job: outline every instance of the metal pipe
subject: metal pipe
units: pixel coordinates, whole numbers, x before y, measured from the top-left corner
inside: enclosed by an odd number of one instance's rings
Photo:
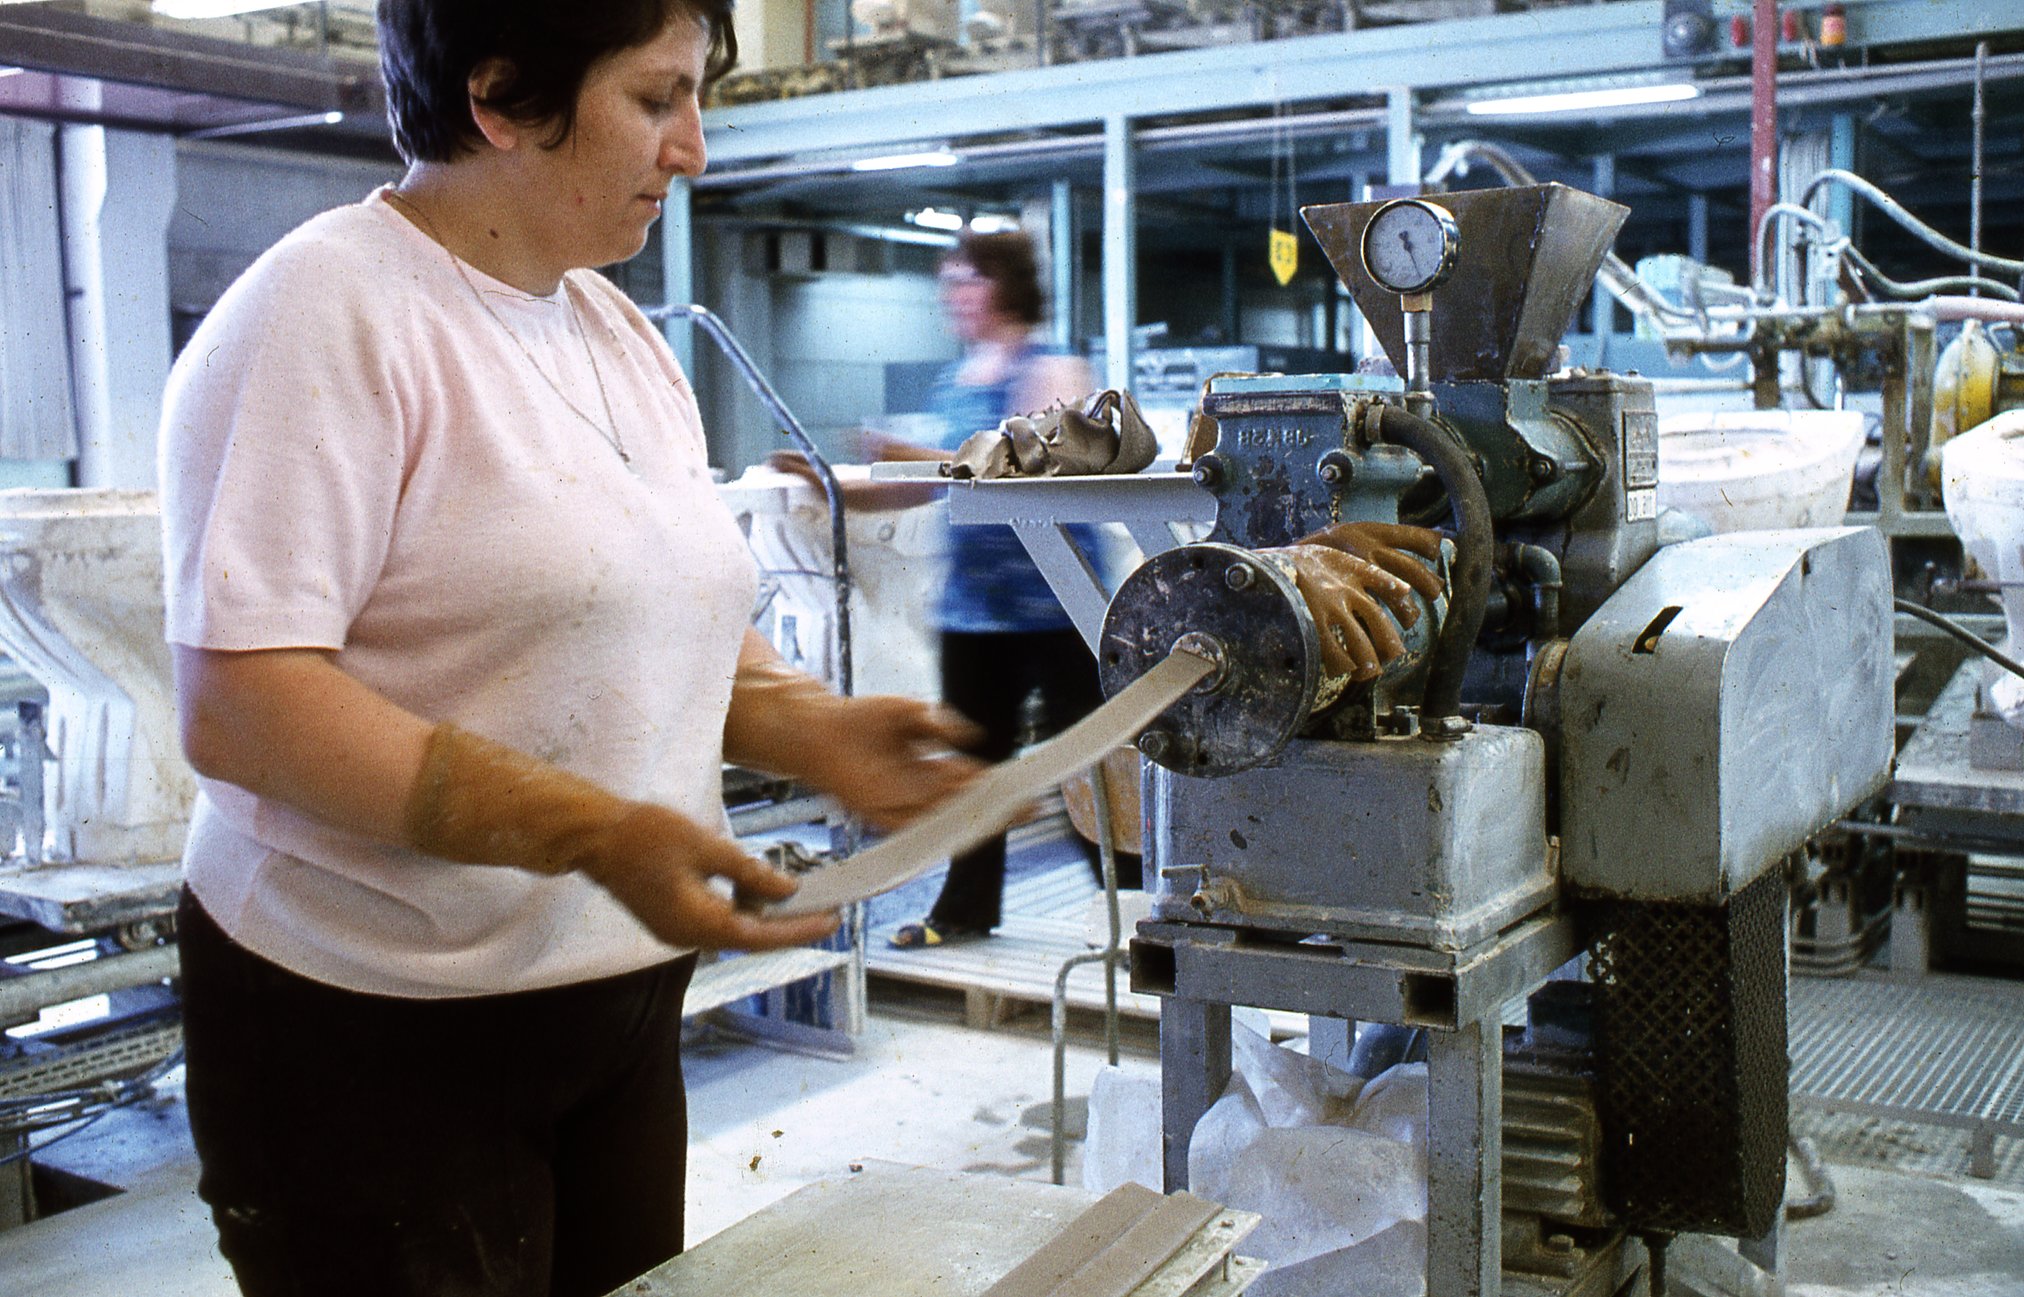
[[[1972,168],[1971,172],[1970,249],[1979,256],[1982,246],[1983,210],[1986,64],[1988,44],[1986,40],[1977,43],[1975,51],[1975,72],[1972,114]],[[1971,262],[1970,278],[1981,279],[1979,267]],[[1979,290],[1971,289],[1970,296],[1979,296]]]
[[[1829,169],[1818,174],[1808,186],[1801,199],[1802,204],[1809,204],[1819,189],[1829,183],[1841,184],[1868,200],[1903,228],[1934,249],[1974,265],[2013,275],[2024,274],[2024,261],[1994,256],[1963,245],[1947,237],[1918,219],[1887,193],[1861,176],[1839,169]]]
[[[1113,961],[1122,953],[1116,950],[1086,952],[1072,956],[1062,964],[1055,979],[1051,1017],[1053,1049],[1053,1084],[1051,1152],[1051,1183],[1063,1184],[1065,1176],[1065,1060],[1067,1017],[1067,981],[1073,969],[1087,963]]]
[[[1752,31],[1750,167],[1750,230],[1760,230],[1767,212],[1777,200],[1777,115],[1776,92],[1778,17],[1776,0],[1754,0]],[[1754,283],[1765,273],[1756,244],[1751,247],[1751,270]]]
[[[1103,761],[1099,760],[1090,772],[1100,869],[1105,893],[1108,937],[1105,967],[1106,1016],[1105,1027],[1108,1063],[1114,1067],[1119,1063],[1120,1043],[1117,992],[1117,952],[1123,948],[1122,926],[1108,774]]]
[[[1432,652],[1422,708],[1424,722],[1459,716],[1464,670],[1484,620],[1492,576],[1492,519],[1485,489],[1461,443],[1439,426],[1395,405],[1380,408],[1377,421],[1380,438],[1413,451],[1433,468],[1446,490],[1455,519],[1457,556],[1451,580],[1447,620]]]
[[[1517,543],[1511,546],[1511,563],[1532,588],[1534,621],[1531,638],[1541,642],[1558,637],[1559,632],[1560,596],[1563,586],[1562,569],[1558,557],[1550,550],[1535,544]]]
[[[2024,323],[2024,305],[2014,301],[1990,301],[1971,296],[1936,295],[1919,300],[1918,305],[1930,309],[1936,322],[1946,322],[1970,319],[2017,324]],[[1983,281],[1985,286],[1993,285],[1995,281]]]
[[[14,1024],[33,1020],[43,1008],[157,982],[179,975],[179,949],[174,945],[164,945],[129,954],[106,956],[48,971],[30,972],[0,980],[0,1024]]]
[[[1423,418],[1431,413],[1434,405],[1431,386],[1431,310],[1408,308],[1402,311],[1402,319],[1406,364],[1405,389],[1408,408]]]
[[[1766,209],[1756,228],[1756,239],[1752,260],[1756,270],[1753,277],[1753,288],[1759,301],[1768,303],[1773,300],[1774,294],[1771,284],[1775,259],[1769,244],[1775,221],[1782,218],[1798,221],[1830,234],[1833,228],[1826,220],[1806,207],[1786,202],[1777,202]]]
[[[851,582],[848,565],[844,499],[839,481],[793,412],[786,406],[751,356],[720,318],[708,308],[698,304],[671,304],[642,312],[652,322],[681,318],[704,330],[746,380],[751,389],[809,461],[821,483],[830,514],[834,582],[836,589],[837,686],[839,694],[850,696],[853,686],[852,651],[849,604]]]

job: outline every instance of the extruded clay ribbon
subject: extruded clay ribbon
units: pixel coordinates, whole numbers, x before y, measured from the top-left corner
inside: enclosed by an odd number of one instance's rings
[[[1210,661],[1185,651],[1175,651],[1068,730],[991,769],[932,812],[858,854],[806,875],[800,891],[767,911],[780,917],[836,909],[888,891],[1002,831],[1009,821],[1044,792],[1097,763],[1108,752],[1129,741],[1212,671]]]

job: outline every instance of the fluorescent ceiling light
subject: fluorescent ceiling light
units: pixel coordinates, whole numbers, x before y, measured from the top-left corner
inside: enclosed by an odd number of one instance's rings
[[[212,139],[282,130],[306,128],[322,125],[337,125],[345,119],[343,111],[331,110],[324,112],[317,112],[243,122],[189,131],[183,138],[196,139]]]
[[[979,234],[990,234],[1011,232],[1020,229],[1019,221],[1016,217],[995,213],[980,213],[972,218],[969,223],[970,229]]]
[[[956,165],[961,159],[946,149],[882,156],[856,160],[851,165],[852,171],[880,171],[927,167],[942,167]]]
[[[927,208],[908,213],[906,218],[908,222],[924,228],[952,232],[961,230],[965,224],[964,219],[960,214],[931,208]]]
[[[1687,83],[1668,83],[1510,96],[1473,100],[1465,103],[1465,111],[1471,115],[1499,116],[1563,112],[1689,100],[1699,97],[1700,87]]]
[[[291,7],[301,0],[153,0],[153,10],[160,15],[174,19],[193,20],[231,16],[263,10]]]

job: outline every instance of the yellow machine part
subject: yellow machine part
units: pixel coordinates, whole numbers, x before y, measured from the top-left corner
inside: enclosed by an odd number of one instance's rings
[[[1940,452],[1946,441],[1977,426],[2005,410],[2024,405],[2024,352],[1999,350],[1981,321],[1970,320],[1939,356],[1935,371],[1931,433],[1925,466],[1928,478],[1935,491],[1940,487]]]

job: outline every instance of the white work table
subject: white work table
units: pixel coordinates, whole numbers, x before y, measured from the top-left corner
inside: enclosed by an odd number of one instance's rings
[[[617,1290],[611,1297],[792,1297],[913,1297],[977,1297],[1048,1241],[1098,1199],[1098,1195],[1076,1188],[984,1175],[867,1162],[863,1172],[807,1186]],[[1257,1218],[1246,1213],[1223,1211],[1151,1278],[1133,1290],[1133,1297],[1234,1297],[1263,1271],[1263,1263],[1240,1257],[1221,1262]]]

